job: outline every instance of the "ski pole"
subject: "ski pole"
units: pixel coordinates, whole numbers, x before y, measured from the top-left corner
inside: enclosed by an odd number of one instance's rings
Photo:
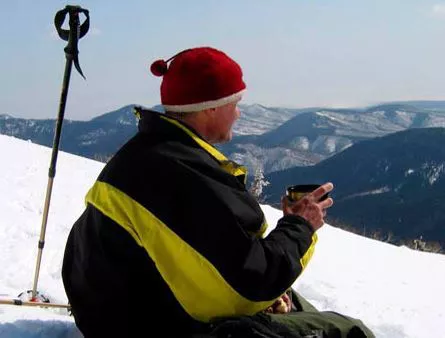
[[[68,304],[62,304],[46,303],[42,303],[30,301],[23,301],[19,299],[0,299],[0,305],[6,305],[27,306],[37,307],[58,308],[64,308],[69,309],[72,307]]]
[[[78,40],[84,36],[89,30],[89,11],[78,6],[72,6],[68,5],[64,9],[57,12],[54,19],[54,23],[59,36],[68,43],[64,49],[66,60],[64,75],[57,119],[56,124],[50,165],[49,170],[47,187],[43,215],[40,236],[38,244],[38,250],[31,301],[36,299],[37,291],[37,287],[42,256],[45,240],[45,236],[52,189],[54,179],[56,171],[56,165],[60,139],[67,97],[72,66],[73,62],[77,70],[83,78],[85,78],[80,67],[78,59]],[[67,14],[69,14],[69,30],[61,29]],[[83,13],[87,19],[80,25],[79,13]]]

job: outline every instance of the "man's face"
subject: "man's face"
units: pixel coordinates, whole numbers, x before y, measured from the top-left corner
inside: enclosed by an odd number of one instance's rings
[[[237,105],[239,101],[235,101],[237,102],[230,103],[220,107],[215,108],[212,112],[212,122],[210,126],[209,126],[211,138],[209,139],[210,143],[224,143],[230,141],[232,138],[232,128],[234,123],[240,116],[240,111]]]

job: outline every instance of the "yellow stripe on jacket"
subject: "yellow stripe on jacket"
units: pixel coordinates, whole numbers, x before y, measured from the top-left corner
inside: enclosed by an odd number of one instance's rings
[[[123,192],[106,183],[97,181],[87,194],[86,201],[125,229],[134,239],[139,246],[143,247],[154,262],[159,272],[185,311],[197,320],[207,322],[216,317],[243,315],[252,315],[272,305],[275,299],[258,302],[247,299],[241,295],[226,281],[215,267],[208,260],[182,239],[157,217]]]

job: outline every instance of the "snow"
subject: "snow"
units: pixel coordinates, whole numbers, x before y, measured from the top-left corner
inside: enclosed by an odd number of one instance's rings
[[[387,186],[385,186],[380,188],[368,191],[352,194],[344,198],[344,199],[348,198],[359,197],[370,195],[374,195],[379,194],[386,193],[391,191],[389,187]]]
[[[405,173],[405,177],[414,173],[416,171],[412,169],[408,169]]]
[[[434,184],[444,171],[444,166],[445,162],[440,164],[430,163],[427,162],[422,165],[422,169],[427,171],[425,175],[428,180],[429,184],[432,185]]]
[[[344,123],[344,119],[342,115],[330,112],[319,111],[319,112],[314,113],[319,116],[324,117],[332,121],[337,122],[340,124]]]
[[[398,247],[359,236],[327,225],[318,231],[319,241],[311,263],[294,285],[299,292],[321,310],[331,310],[362,319],[375,332],[377,337],[400,338],[445,337],[445,291],[445,256],[414,251],[405,247]],[[37,250],[51,149],[0,134],[0,156],[4,159],[0,171],[0,298],[10,295],[14,296],[32,288]],[[84,195],[103,167],[102,163],[61,152],[59,156],[50,209],[38,290],[51,297],[52,302],[66,303],[61,276],[61,266],[65,242],[71,226],[84,209]],[[0,337],[34,338],[53,337],[81,338],[81,335],[75,326],[73,319],[63,310],[52,310],[20,306],[0,305]],[[281,215],[280,211],[265,205],[263,209],[270,225],[274,224]]]
[[[293,148],[300,149],[305,151],[309,150],[310,142],[308,138],[304,136],[297,136],[292,140],[291,145]]]
[[[242,118],[238,119],[235,124],[233,130],[234,135],[260,135],[269,131],[272,130],[295,116],[295,114],[285,109],[275,108],[268,108],[258,104],[248,105],[241,104],[239,107],[241,111]]]

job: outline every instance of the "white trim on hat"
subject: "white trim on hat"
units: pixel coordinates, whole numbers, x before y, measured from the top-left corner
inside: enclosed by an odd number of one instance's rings
[[[246,89],[242,90],[229,96],[214,100],[197,103],[192,104],[180,105],[163,105],[165,111],[178,112],[195,112],[203,110],[212,108],[216,108],[232,102],[236,101],[241,98],[244,93],[245,93]]]

